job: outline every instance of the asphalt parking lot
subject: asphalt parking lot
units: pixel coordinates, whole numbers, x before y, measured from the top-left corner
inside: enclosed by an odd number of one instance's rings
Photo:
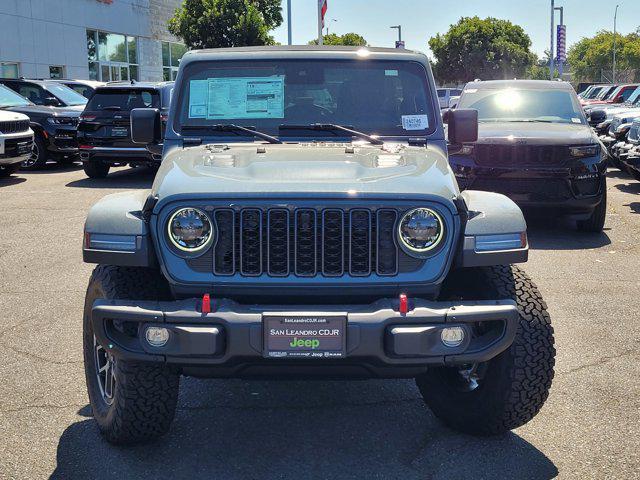
[[[47,170],[0,179],[0,478],[147,478],[234,479],[369,478],[422,479],[459,478],[640,478],[640,261],[640,183],[613,169],[608,179],[609,213],[604,234],[580,234],[566,224],[537,220],[530,225],[531,259],[526,269],[537,282],[547,302],[555,328],[558,355],[555,380],[549,400],[540,414],[526,426],[500,438],[479,439],[454,433],[441,425],[424,405],[412,381],[318,382],[206,381],[183,379],[177,415],[169,436],[149,446],[116,449],[102,440],[92,419],[85,388],[81,346],[82,302],[91,267],[81,262],[82,223],[91,204],[110,192],[149,187],[153,175],[144,169],[118,169],[103,181],[88,180],[79,166],[62,168],[52,165]]]

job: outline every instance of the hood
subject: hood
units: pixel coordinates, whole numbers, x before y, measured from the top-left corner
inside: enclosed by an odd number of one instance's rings
[[[28,120],[28,117],[25,115],[17,112],[4,110],[0,110],[0,121],[6,122],[7,121],[13,121]]]
[[[571,145],[590,144],[595,141],[592,131],[587,125],[550,123],[500,122],[481,122],[479,126],[479,137],[477,144],[508,145],[518,141],[524,142],[528,145]]]
[[[172,149],[167,152],[154,182],[153,190],[161,200],[178,194],[204,194],[211,193],[232,195],[265,193],[342,194],[394,194],[398,195],[427,194],[439,196],[450,202],[459,192],[444,151],[445,145],[431,145],[427,148],[395,144],[382,147],[368,145],[325,143],[291,144],[280,145],[249,143],[245,144],[214,145]]]
[[[633,109],[627,109],[620,112],[615,112],[612,116],[607,118],[613,118],[611,119],[620,123],[630,123],[636,118],[640,116],[640,108]]]
[[[24,106],[10,107],[9,110],[23,113],[28,115],[31,114],[35,114],[43,116],[56,116],[79,117],[84,109],[84,106],[78,106],[56,107],[37,105],[28,105]]]

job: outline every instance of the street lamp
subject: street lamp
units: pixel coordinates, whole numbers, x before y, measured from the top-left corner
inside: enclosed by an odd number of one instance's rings
[[[620,5],[616,5],[614,16],[614,32],[613,55],[613,66],[612,83],[616,84],[616,53],[617,45],[616,41],[617,33],[617,14],[619,6]]]
[[[391,29],[397,29],[398,31],[398,41],[401,42],[402,40],[401,32],[402,30],[402,26],[400,25],[396,25],[394,26],[390,26]]]
[[[330,20],[328,24],[327,22],[326,29],[326,35],[328,35],[330,33],[329,28],[330,22],[337,22],[338,20],[334,18],[333,18],[331,19]]]

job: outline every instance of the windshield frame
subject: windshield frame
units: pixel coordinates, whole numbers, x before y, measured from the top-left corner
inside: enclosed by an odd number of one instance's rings
[[[34,103],[24,97],[20,95],[12,89],[3,84],[0,84],[0,91],[8,92],[10,96],[18,97],[22,102],[18,104],[4,105],[0,105],[0,109],[15,107],[30,106],[36,105]]]
[[[55,82],[46,82],[42,86],[45,90],[67,106],[75,106],[86,105],[88,99],[69,87],[61,83]],[[75,96],[76,100],[72,100]],[[77,101],[80,99],[85,101]]]
[[[522,86],[511,84],[500,88],[476,88],[477,92],[487,92],[484,98],[490,94],[489,92],[497,92],[510,90],[514,91],[539,92],[548,92],[552,91],[565,93],[570,99],[573,106],[576,117],[580,119],[579,124],[570,120],[562,121],[549,121],[543,120],[539,117],[535,117],[483,119],[481,111],[478,111],[478,123],[516,123],[528,121],[531,122],[541,122],[553,124],[570,125],[588,125],[586,117],[582,108],[578,97],[572,89],[554,88],[546,88],[543,86]],[[466,92],[468,91],[466,86],[458,103],[457,108],[463,108],[478,109],[472,105],[465,105],[465,96],[473,95]],[[472,86],[469,90],[473,90]]]
[[[357,125],[341,125],[343,126],[382,138],[401,138],[430,137],[440,129],[440,111],[435,87],[426,65],[414,59],[374,58],[365,60],[349,58],[331,58],[295,57],[291,58],[283,57],[251,59],[251,57],[214,60],[191,61],[182,66],[175,87],[180,90],[171,107],[172,112],[170,129],[178,138],[195,135],[191,131],[185,135],[181,129],[183,125],[193,127],[194,123],[186,122],[183,117],[188,100],[190,81],[198,78],[197,74],[222,64],[232,68],[232,64],[237,64],[240,69],[262,64],[277,66],[281,64],[307,63],[332,64],[338,67],[342,64],[346,66],[352,65],[356,68],[362,68],[365,64],[388,65],[386,69],[408,64],[420,69],[419,76],[424,89],[426,105],[426,113],[429,117],[429,129],[413,131],[413,130],[380,133],[371,131],[365,126]],[[308,130],[306,134],[292,136],[280,134],[277,124],[274,128],[255,125],[261,118],[242,121],[237,119],[219,120],[225,123],[233,123],[258,130],[288,141],[343,141],[350,138],[350,135],[334,134],[320,131]],[[197,134],[198,137],[215,137],[216,141],[222,138],[221,133],[216,134],[203,125],[202,134]],[[300,123],[300,121],[285,117],[277,120],[282,124]],[[236,135],[225,138],[225,140],[242,141],[242,137]],[[332,123],[318,116],[314,123]],[[211,120],[209,126],[216,121]],[[392,128],[385,125],[383,128]]]

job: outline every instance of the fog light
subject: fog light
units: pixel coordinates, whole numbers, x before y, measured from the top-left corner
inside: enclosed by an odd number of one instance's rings
[[[463,328],[459,327],[448,327],[441,330],[441,339],[444,345],[448,347],[458,347],[463,343],[465,335]]]
[[[149,344],[154,347],[161,347],[165,345],[168,341],[169,337],[169,332],[166,328],[160,327],[148,327],[145,333],[146,339]]]

